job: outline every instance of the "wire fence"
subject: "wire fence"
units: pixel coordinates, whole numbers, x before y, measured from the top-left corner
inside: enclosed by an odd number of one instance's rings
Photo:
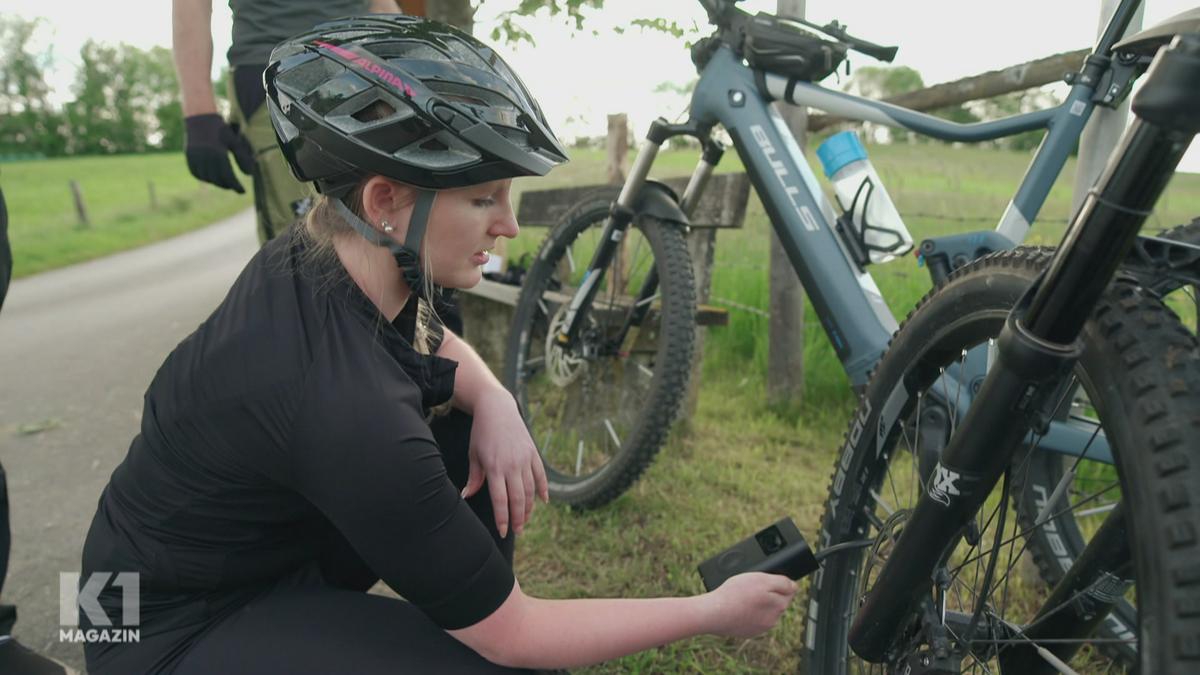
[[[907,212],[905,218],[916,219],[918,218],[967,223],[984,223],[993,224],[997,222],[995,216],[955,216],[944,214],[920,212]],[[727,298],[716,296],[710,296],[710,302],[757,315],[766,319],[770,319],[770,312],[760,308],[752,306]],[[711,264],[714,269],[721,268],[768,273],[769,269],[768,265],[715,261]],[[872,275],[876,277],[887,276],[905,278],[913,278],[913,274],[907,271],[877,268],[872,270]],[[1069,224],[1069,219],[1063,218],[1039,218],[1039,223]]]
[[[993,224],[997,222],[995,216],[954,216],[945,214],[918,212],[907,212],[904,218],[913,219],[921,218],[956,222]],[[771,315],[768,311],[727,298],[710,296],[711,302],[754,314],[769,319]],[[755,264],[714,261],[712,267],[768,273],[770,267],[765,264]],[[875,278],[884,277],[912,278],[916,276],[926,276],[901,269],[877,267],[870,271]],[[1071,223],[1069,218],[1053,218],[1039,217],[1037,223],[1049,223],[1065,225]]]
[[[755,314],[770,319],[770,313],[761,309],[743,304],[729,299],[717,297],[710,297],[711,301]]]
[[[956,216],[941,214],[936,214],[920,212],[914,213],[905,213],[903,217],[914,219],[918,218],[927,219],[969,223],[975,222],[996,224],[998,221],[995,216]],[[1037,222],[1042,223],[1069,224],[1069,219],[1065,218],[1047,218],[1039,217]]]

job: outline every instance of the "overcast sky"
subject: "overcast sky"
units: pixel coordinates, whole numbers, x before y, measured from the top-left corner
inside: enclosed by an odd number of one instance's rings
[[[604,10],[593,12],[585,33],[573,35],[563,22],[539,17],[524,23],[537,40],[537,47],[497,45],[540,101],[554,127],[565,136],[605,134],[607,113],[628,112],[638,134],[658,114],[673,119],[684,110],[681,98],[650,93],[662,82],[686,83],[696,77],[682,39],[634,29],[621,36],[612,32],[612,26],[627,26],[632,19],[660,16],[703,31],[689,36],[690,41],[710,32],[698,0],[606,0]],[[807,0],[807,19],[821,24],[836,19],[849,27],[851,34],[881,44],[900,46],[895,64],[918,69],[927,84],[945,82],[1093,44],[1100,20],[1100,0]],[[119,0],[107,3],[78,0],[37,3],[26,0],[0,0],[0,11],[47,18],[49,26],[39,37],[52,45],[60,64],[52,83],[67,99],[80,47],[88,37],[103,41],[125,42],[144,48],[156,45],[171,46],[171,2],[167,0]],[[215,44],[214,71],[220,70],[230,38],[230,9],[220,0],[214,0],[212,29]],[[1199,5],[1200,0],[1146,0],[1144,26]],[[487,40],[499,11],[515,5],[516,0],[486,0],[477,14],[476,35]],[[749,12],[775,11],[777,0],[747,0],[740,5]],[[871,58],[851,53],[851,66],[873,64]],[[1188,167],[1200,172],[1200,152],[1192,151]],[[825,84],[837,86],[832,77]]]

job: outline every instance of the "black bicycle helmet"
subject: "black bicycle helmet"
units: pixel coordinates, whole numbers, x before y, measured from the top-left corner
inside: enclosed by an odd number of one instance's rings
[[[538,105],[517,76],[491,48],[456,28],[428,19],[403,15],[368,15],[334,20],[284,42],[274,49],[264,76],[271,117],[281,148],[298,180],[313,183],[329,197],[342,197],[369,172],[422,188],[439,189],[462,187],[516,176],[541,175],[568,159]],[[380,119],[364,119],[364,111],[380,100],[394,111]]]
[[[517,176],[542,175],[568,158],[540,109],[519,78],[491,48],[456,28],[423,18],[392,14],[349,17],[324,23],[275,47],[264,75],[270,115],[281,148],[294,176],[331,198],[344,219],[369,241],[390,248],[412,291],[424,298],[418,253],[437,189],[464,187]],[[377,174],[420,188],[404,244],[398,244],[361,220],[342,200],[368,174]]]

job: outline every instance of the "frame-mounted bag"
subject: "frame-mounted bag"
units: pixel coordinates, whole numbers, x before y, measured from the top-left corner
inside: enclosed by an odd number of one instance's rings
[[[777,17],[767,14],[759,14],[746,23],[744,53],[750,66],[790,78],[813,82],[819,81],[832,74],[845,59],[847,47],[837,42],[822,39],[813,34],[782,22]]]

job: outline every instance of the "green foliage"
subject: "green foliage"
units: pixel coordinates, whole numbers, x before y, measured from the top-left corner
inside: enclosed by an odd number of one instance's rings
[[[54,60],[50,49],[32,53],[30,44],[47,23],[42,19],[27,20],[17,15],[0,14],[0,63],[5,64],[0,70],[0,154],[35,153],[50,155],[61,152],[63,141],[61,116],[50,108],[48,101],[50,89],[45,80],[45,73]]]
[[[639,27],[645,30],[652,30],[665,33],[677,38],[683,37],[687,31],[679,26],[677,22],[672,21],[668,22],[665,18],[656,18],[652,19],[635,19],[630,25]],[[616,28],[616,33],[623,34],[624,30],[620,28]]]
[[[1052,107],[1060,103],[1053,93],[1039,88],[1011,93],[979,101],[973,101],[965,105],[975,112],[980,120],[993,120]],[[995,141],[996,146],[1012,150],[1029,151],[1037,148],[1045,134],[1045,130],[1031,130],[1020,134]]]
[[[532,34],[521,25],[520,18],[533,16],[546,11],[550,17],[559,17],[576,32],[583,32],[588,9],[602,9],[604,0],[520,0],[516,9],[501,12],[498,16],[499,24],[490,35],[491,39],[497,41],[503,39],[506,43],[514,45],[524,41],[535,47],[536,42]],[[483,5],[483,0],[478,3]]]
[[[591,11],[603,9],[604,0],[521,0],[515,9],[503,11],[497,17],[499,23],[490,34],[490,39],[514,45],[524,42],[536,47],[535,37],[522,24],[521,19],[545,13],[552,18],[559,18],[576,33],[583,33]],[[630,25],[646,30],[658,31],[679,38],[696,30],[683,28],[676,22],[660,17],[648,17],[633,20]],[[613,31],[621,35],[626,31],[624,27],[614,27]],[[590,34],[597,35],[598,31],[591,29]],[[483,0],[479,0],[476,9],[483,4]],[[456,2],[469,2],[469,0],[452,0]]]
[[[993,120],[1051,107],[1059,103],[1051,92],[1036,88],[930,111],[934,116],[961,124],[967,124]],[[919,72],[906,66],[869,66],[857,69],[843,88],[849,92],[872,99],[884,99],[924,88],[925,84]],[[885,138],[892,142],[942,143],[941,141],[902,130],[887,128],[872,123],[863,123],[863,135],[867,138]],[[1035,130],[990,142],[987,146],[1019,151],[1028,151],[1038,148],[1045,130]]]
[[[170,51],[158,45],[147,51],[123,43],[114,45],[88,40],[81,50],[81,63],[74,86],[75,100],[66,108],[71,130],[71,140],[67,151],[76,154],[93,154],[139,152],[157,148],[164,133],[160,128],[166,123],[168,133],[175,133],[177,125],[169,116],[178,110],[178,84]]]
[[[35,53],[31,46],[46,23],[44,19],[28,20],[16,15],[0,14],[0,69],[0,155],[29,153],[55,157],[67,154],[106,154],[182,148],[183,130],[178,84],[170,49],[159,46],[144,50],[124,44],[115,45],[89,40],[80,50],[80,65],[71,91],[76,97],[60,110],[50,104],[46,74],[55,61],[50,49]]]
[[[845,91],[871,99],[882,99],[925,88],[923,78],[917,70],[906,66],[866,66],[856,69],[843,87]],[[884,137],[893,142],[908,142],[915,139],[911,133],[871,123],[862,123],[863,135],[867,139]]]
[[[186,137],[184,120],[181,102],[177,99],[158,106],[154,112],[160,136],[157,145],[161,149],[165,151],[184,151]]]
[[[915,69],[905,66],[867,66],[856,69],[843,88],[857,95],[875,99],[884,98],[920,89],[925,87],[922,76]]]

